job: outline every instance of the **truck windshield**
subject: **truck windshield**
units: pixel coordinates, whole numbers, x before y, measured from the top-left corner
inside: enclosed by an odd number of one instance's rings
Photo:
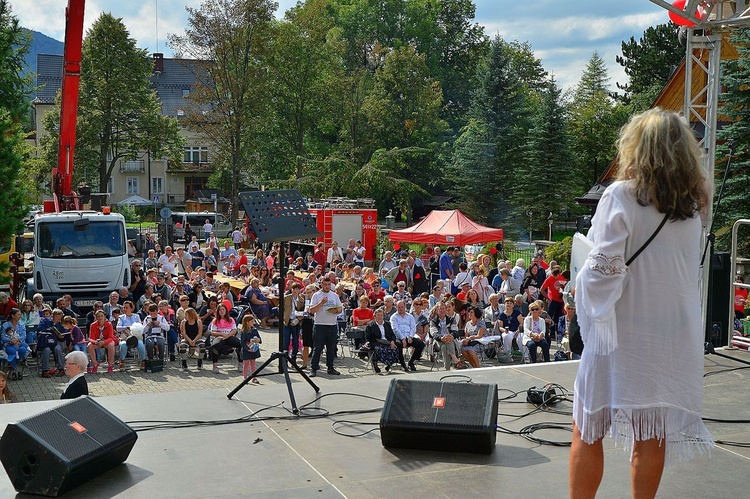
[[[40,222],[38,228],[38,256],[45,258],[81,258],[122,256],[125,252],[125,241],[124,228],[122,224],[114,220],[106,221],[90,222],[84,230],[74,230],[73,221],[49,222]]]

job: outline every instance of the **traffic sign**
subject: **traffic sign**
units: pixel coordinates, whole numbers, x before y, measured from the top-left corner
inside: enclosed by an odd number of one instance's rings
[[[164,219],[168,219],[170,218],[172,213],[170,208],[166,206],[164,206],[160,211],[160,216]]]
[[[158,195],[154,195],[153,200],[153,204],[158,204],[159,202],[159,197]]]

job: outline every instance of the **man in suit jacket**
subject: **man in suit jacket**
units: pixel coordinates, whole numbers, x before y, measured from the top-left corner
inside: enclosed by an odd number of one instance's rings
[[[65,372],[71,379],[66,386],[61,396],[61,399],[73,399],[83,395],[88,395],[88,389],[87,382],[84,375],[88,364],[88,359],[85,353],[81,351],[73,351],[66,355]]]

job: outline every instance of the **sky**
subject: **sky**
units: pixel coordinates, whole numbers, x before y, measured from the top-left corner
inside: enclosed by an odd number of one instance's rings
[[[507,40],[527,41],[544,66],[565,90],[575,87],[592,53],[596,50],[607,64],[613,91],[617,82],[624,83],[627,77],[614,59],[620,52],[621,42],[633,36],[638,40],[647,27],[667,22],[667,12],[648,0],[474,0],[477,7],[476,22],[484,26],[488,36],[500,35]],[[166,42],[168,34],[182,33],[187,23],[186,5],[195,8],[200,6],[201,0],[86,0],[85,29],[89,29],[101,12],[108,12],[117,17],[121,17],[140,47],[152,52],[161,51],[168,57],[172,54]],[[58,40],[63,40],[65,23],[64,16],[67,0],[10,0],[13,13],[24,27],[38,31]],[[296,4],[296,0],[278,0],[279,8],[276,16],[281,17],[286,10]]]

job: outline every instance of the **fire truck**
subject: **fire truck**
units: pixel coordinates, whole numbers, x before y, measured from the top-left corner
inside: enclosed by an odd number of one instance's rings
[[[81,185],[78,193],[73,190],[73,163],[75,147],[85,0],[69,0],[66,12],[66,22],[61,100],[61,110],[57,164],[52,173],[52,199],[44,201],[44,213],[35,215],[33,223],[34,242],[33,261],[33,275],[23,283],[18,277],[13,280],[19,288],[25,287],[27,297],[39,291],[48,301],[69,293],[80,307],[88,308],[97,300],[106,299],[110,292],[129,285],[130,273],[127,251],[125,219],[122,215],[110,212],[106,206],[100,211],[84,210],[83,206],[90,201],[90,188]],[[16,295],[24,294],[22,289],[16,288]]]
[[[308,252],[314,252],[315,244],[323,242],[327,251],[331,246],[333,241],[337,241],[340,247],[345,250],[350,239],[360,240],[366,250],[365,257],[365,262],[371,262],[374,258],[377,241],[377,210],[373,199],[366,198],[354,199],[338,197],[307,201],[310,214],[315,217],[318,231],[323,235],[314,241],[295,242],[290,245],[291,253],[304,255]]]

